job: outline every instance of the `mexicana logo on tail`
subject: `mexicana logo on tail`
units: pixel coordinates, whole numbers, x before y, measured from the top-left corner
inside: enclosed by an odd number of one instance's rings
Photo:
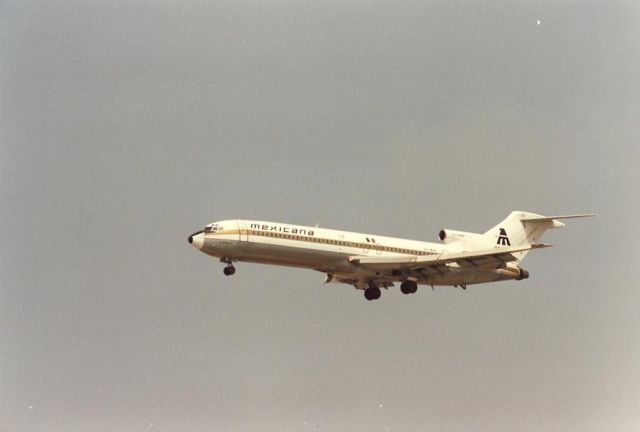
[[[511,246],[511,244],[506,232],[507,231],[503,228],[499,228],[499,234],[497,242],[498,245],[509,246]]]

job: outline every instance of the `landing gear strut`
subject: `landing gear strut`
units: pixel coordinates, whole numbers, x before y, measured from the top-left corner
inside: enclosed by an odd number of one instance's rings
[[[403,294],[411,294],[416,292],[417,290],[417,284],[415,281],[407,280],[402,282],[400,287]]]

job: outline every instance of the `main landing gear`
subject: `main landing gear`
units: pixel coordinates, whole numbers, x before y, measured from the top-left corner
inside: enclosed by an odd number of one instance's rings
[[[364,295],[367,300],[376,300],[380,298],[381,296],[381,292],[379,288],[374,286],[368,288],[364,290]]]
[[[368,287],[364,291],[364,295],[367,300],[378,300],[381,296],[381,290],[374,282],[370,282]],[[417,282],[410,280],[406,280],[402,282],[400,287],[403,294],[411,294],[417,292]]]
[[[405,294],[409,294],[416,293],[417,291],[417,284],[415,281],[407,280],[402,282],[400,288],[402,293]]]

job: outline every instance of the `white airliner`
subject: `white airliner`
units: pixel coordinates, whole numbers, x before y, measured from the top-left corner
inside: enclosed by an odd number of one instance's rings
[[[553,216],[549,217],[521,211],[512,211],[507,218],[483,234],[442,229],[439,233],[440,243],[433,243],[321,228],[252,220],[226,220],[212,223],[188,237],[188,242],[204,253],[218,258],[225,264],[224,275],[232,275],[236,272],[233,263],[238,261],[306,268],[326,273],[326,282],[350,283],[357,289],[363,290],[366,300],[375,300],[381,296],[380,288],[390,288],[397,281],[403,294],[415,293],[419,284],[460,287],[466,289],[467,285],[506,280],[521,280],[529,277],[529,272],[519,267],[520,263],[530,250],[551,246],[538,242],[546,230],[566,226],[559,220],[595,216],[591,214]]]

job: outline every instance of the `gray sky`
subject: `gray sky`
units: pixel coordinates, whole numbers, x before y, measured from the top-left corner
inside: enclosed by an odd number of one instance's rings
[[[0,238],[0,431],[303,431],[308,430],[401,431],[640,431],[640,295],[638,291],[640,155],[640,7],[637,2],[275,2],[1,2],[0,7]],[[532,278],[459,290],[422,288],[412,297],[393,289],[371,303],[349,286],[322,284],[322,273],[241,263],[234,278],[224,278],[221,265],[190,247],[185,238],[208,222],[230,218],[266,219],[434,241],[440,228],[483,232],[515,209],[547,214],[597,212],[597,219],[573,221],[544,238],[557,247],[529,254],[524,263]]]

